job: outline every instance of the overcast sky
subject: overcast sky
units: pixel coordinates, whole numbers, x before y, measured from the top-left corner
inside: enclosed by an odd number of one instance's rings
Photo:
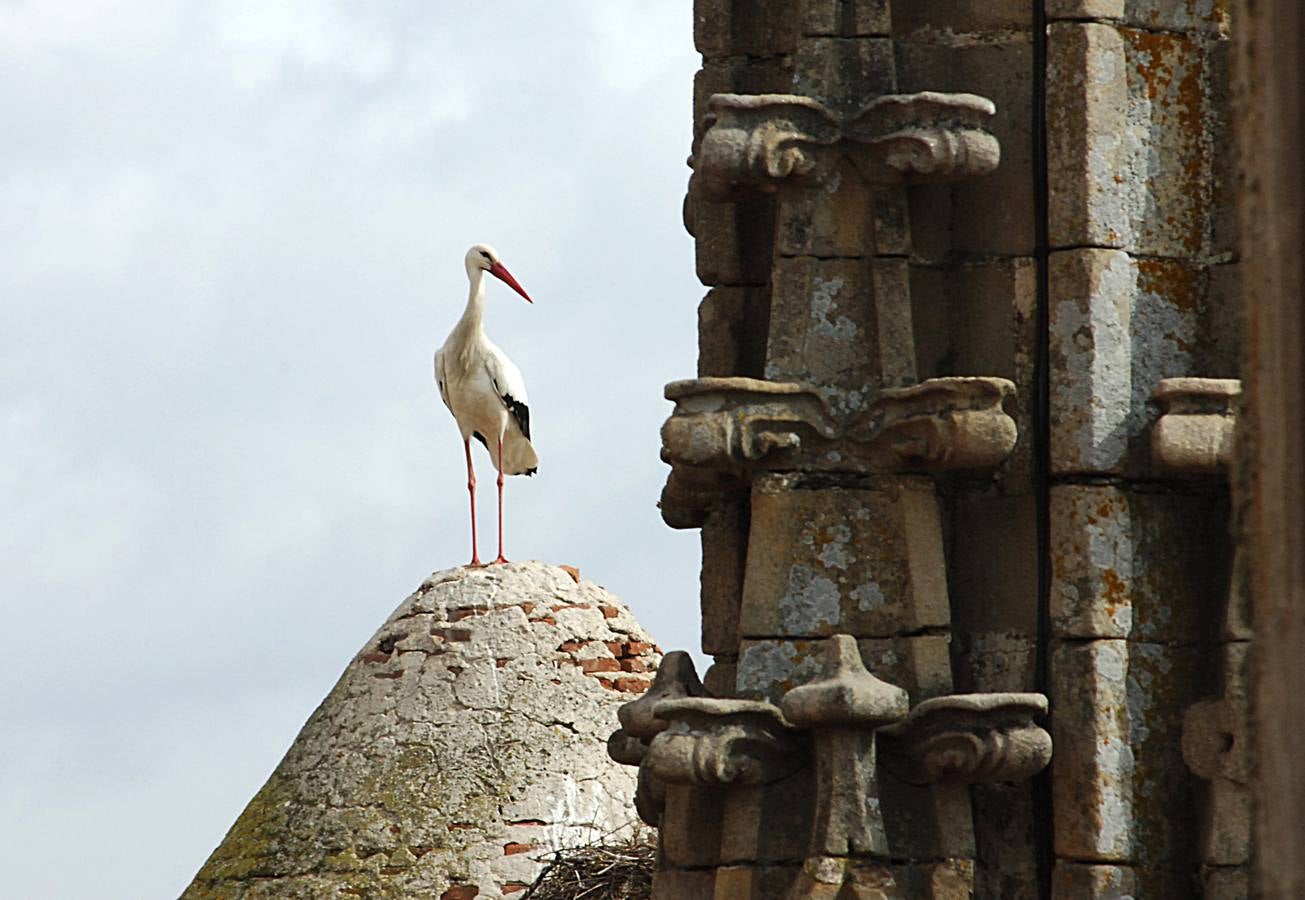
[[[530,307],[495,281],[490,287],[487,329],[526,374],[541,474],[508,482],[508,556],[573,564],[624,598],[665,647],[697,648],[697,533],[668,530],[654,506],[666,471],[658,458],[663,383],[694,374],[697,300],[690,240],[679,221],[691,124],[691,0],[577,0],[480,2],[0,0],[0,603],[5,664],[0,681],[0,851],[6,896],[37,899],[175,897],[211,851],[362,643],[427,573],[469,557],[465,480],[459,436],[432,383],[431,358],[466,302],[462,256],[471,242],[491,242],[537,303]],[[482,535],[493,535],[492,477],[481,478]]]

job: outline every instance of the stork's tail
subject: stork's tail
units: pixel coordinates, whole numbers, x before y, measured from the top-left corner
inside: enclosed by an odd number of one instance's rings
[[[509,428],[504,440],[504,453],[503,468],[505,474],[533,476],[538,470],[538,458],[529,440],[522,435],[514,428]]]

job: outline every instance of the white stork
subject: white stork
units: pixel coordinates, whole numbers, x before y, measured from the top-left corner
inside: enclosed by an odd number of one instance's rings
[[[476,535],[475,477],[469,440],[475,436],[491,452],[498,472],[498,555],[494,563],[508,562],[503,553],[503,495],[504,475],[534,475],[539,462],[530,441],[529,410],[524,380],[517,366],[487,337],[482,326],[485,298],[484,274],[490,273],[508,285],[529,302],[533,301],[501,262],[495,249],[480,243],[470,248],[465,257],[465,268],[471,286],[465,311],[434,358],[434,371],[441,398],[453,414],[464,441],[471,509],[472,547],[471,566],[480,566]]]

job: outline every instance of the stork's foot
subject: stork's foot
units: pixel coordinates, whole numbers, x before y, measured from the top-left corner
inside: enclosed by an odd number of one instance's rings
[[[475,569],[484,568],[485,564],[480,561],[478,557],[473,557],[471,561],[464,567],[471,568]]]
[[[510,561],[500,553],[498,557],[493,560],[491,564],[505,564]]]

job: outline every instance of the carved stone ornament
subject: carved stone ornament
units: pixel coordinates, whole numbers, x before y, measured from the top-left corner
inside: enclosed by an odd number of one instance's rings
[[[655,708],[662,701],[687,697],[702,697],[706,692],[699,679],[690,656],[683,651],[671,651],[663,657],[651,687],[637,699],[618,708],[618,717],[621,727],[608,738],[608,754],[617,762],[629,765],[639,765],[649,742],[670,724],[656,715]]]
[[[692,698],[661,701],[656,707],[657,716],[669,725],[652,740],[643,767],[666,783],[713,785],[739,784],[748,785],[770,783],[786,777],[801,768],[808,760],[807,741],[787,723],[776,707],[766,702],[728,699]]]
[[[1227,472],[1231,458],[1236,416],[1236,404],[1241,392],[1241,380],[1183,377],[1166,379],[1158,383],[1153,395],[1162,412],[1152,431],[1152,457],[1157,467],[1192,475],[1220,475]]]
[[[666,397],[677,404],[662,430],[662,458],[674,469],[662,501],[663,515],[673,527],[696,527],[719,493],[744,488],[757,471],[833,471],[858,474],[988,468],[1000,464],[1015,446],[1018,429],[1002,405],[1014,392],[1014,384],[1001,378],[957,377],[931,379],[914,386],[882,390],[849,424],[838,422],[814,386],[737,377],[715,377],[673,382],[666,387]]]
[[[843,115],[808,97],[776,94],[751,95],[715,94],[707,102],[706,129],[697,155],[690,161],[695,170],[695,186],[711,196],[727,200],[744,186],[775,191],[777,182],[787,179],[822,179],[844,155],[852,160],[868,183],[888,184],[976,176],[994,171],[1000,160],[999,142],[984,126],[996,110],[991,101],[973,94],[920,93],[877,97],[857,112]]]
[[[1182,749],[1184,761],[1195,774],[1206,780],[1223,779],[1244,785],[1250,781],[1250,764],[1249,742],[1244,714],[1235,703],[1225,698],[1195,703],[1187,709],[1184,717],[1182,737]]]
[[[817,768],[816,776],[817,794],[809,856],[813,858],[862,854],[887,860],[889,851],[878,795],[875,752],[875,729],[906,716],[910,705],[907,691],[878,679],[866,670],[855,638],[842,634],[829,638],[821,677],[786,693],[780,706],[786,717],[797,726],[813,730]]]
[[[883,764],[899,779],[912,784],[928,784],[945,781],[972,783],[1022,781],[1038,773],[1050,762],[1052,751],[1051,735],[1032,720],[1048,711],[1047,697],[1034,693],[993,693],[943,696],[922,702],[902,721],[879,731],[879,747]]]

